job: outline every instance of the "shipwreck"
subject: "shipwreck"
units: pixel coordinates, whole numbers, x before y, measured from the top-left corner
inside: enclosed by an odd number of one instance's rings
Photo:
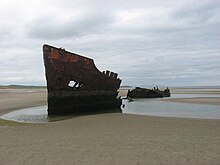
[[[127,97],[128,98],[155,98],[170,97],[171,95],[170,90],[167,86],[167,88],[163,90],[161,90],[157,87],[152,88],[154,89],[150,89],[137,87],[136,88],[132,90],[128,90]]]
[[[45,69],[45,73],[47,82],[48,100],[48,114],[51,115],[61,114],[80,113],[95,111],[103,111],[109,109],[119,109],[123,101],[118,96],[118,91],[122,80],[118,78],[118,74],[107,70],[102,72],[97,69],[94,63],[93,59],[69,52],[62,48],[58,48],[51,46],[47,45],[43,45],[43,54]]]

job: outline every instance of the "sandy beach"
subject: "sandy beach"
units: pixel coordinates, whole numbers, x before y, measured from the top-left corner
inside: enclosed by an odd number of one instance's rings
[[[220,97],[198,97],[194,98],[173,98],[169,99],[169,98],[164,99],[160,99],[160,101],[176,102],[179,103],[186,103],[201,104],[217,105],[220,105]]]
[[[47,93],[46,89],[0,89],[0,115],[2,115],[11,111],[24,108],[39,106],[48,104],[47,103]]]
[[[212,164],[216,165],[220,164],[220,120],[191,119],[177,118],[169,118],[113,113],[102,114],[78,116],[65,120],[54,122],[39,124],[23,124],[7,121],[0,120],[0,165],[19,165],[66,164],[64,165],[73,164],[81,165],[94,164],[119,164],[144,165],[149,164],[153,165],[192,164],[198,164],[203,165]],[[24,91],[5,91],[1,90],[0,95],[1,102],[0,105],[0,114],[4,114],[13,110],[23,107],[28,107],[46,104],[46,90],[39,90],[30,92]]]
[[[211,96],[213,97],[203,97],[185,98],[164,98],[159,100],[162,101],[166,101],[171,102],[184,103],[201,104],[218,105],[220,105],[220,97],[215,97]],[[192,88],[171,88],[172,94],[203,94],[210,95],[210,96],[214,94],[215,95],[220,95],[220,90],[219,88],[215,89],[210,89]]]

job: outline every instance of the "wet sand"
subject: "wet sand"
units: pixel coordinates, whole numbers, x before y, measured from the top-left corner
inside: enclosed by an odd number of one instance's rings
[[[56,122],[40,124],[20,124],[0,120],[0,165],[20,165],[26,164],[30,165],[53,164],[75,164],[79,165],[96,164],[121,164],[142,165],[149,164],[153,165],[176,164],[199,164],[203,165],[212,164],[216,165],[220,163],[220,120],[188,119],[155,117],[136,115],[113,113],[103,114],[80,116],[65,120]],[[4,113],[16,108],[17,104],[27,107],[29,102],[33,104],[45,104],[46,96],[46,92],[27,92],[24,94],[18,94],[13,98],[11,94],[6,93],[6,96],[10,96],[8,100],[0,103]],[[2,92],[0,98],[7,98]],[[20,101],[15,101],[17,97]]]
[[[171,92],[174,94],[220,94],[220,89],[219,87],[217,88],[218,87],[214,88],[190,88],[184,87],[186,88],[171,88]]]
[[[199,104],[203,104],[216,105],[220,105],[220,97],[197,97],[193,98],[172,98],[160,99],[160,101],[174,102],[181,103],[186,103]]]
[[[47,93],[46,89],[0,89],[0,115],[2,115],[10,112],[14,110],[32,107],[44,105],[48,104],[47,103]]]
[[[201,104],[218,105],[220,105],[220,97],[195,97],[193,98],[164,98],[159,100],[162,101],[166,101],[171,102],[184,103]],[[173,94],[206,94],[210,96],[213,94],[216,95],[216,94],[220,94],[220,88],[212,89],[214,88],[209,89],[199,88],[171,88],[172,95]]]

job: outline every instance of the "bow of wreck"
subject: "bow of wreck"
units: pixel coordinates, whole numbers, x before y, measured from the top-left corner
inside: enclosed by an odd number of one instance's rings
[[[89,58],[73,53],[69,52],[64,49],[51,46],[47,45],[43,45],[43,54],[45,69],[45,73],[47,82],[48,98],[48,115],[58,114],[81,113],[93,111],[100,111],[108,109],[120,108],[122,101],[118,96],[117,90],[119,89],[121,81],[118,77],[118,74],[107,70],[102,72],[99,71],[96,67],[93,60]]]

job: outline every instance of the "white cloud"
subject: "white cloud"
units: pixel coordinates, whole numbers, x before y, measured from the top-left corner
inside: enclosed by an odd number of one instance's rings
[[[0,47],[1,51],[0,58],[0,84],[14,84],[18,83],[35,84],[45,84],[44,70],[41,46],[46,43],[59,47],[64,47],[68,50],[94,58],[96,64],[100,70],[109,69],[119,73],[119,75],[123,80],[123,84],[128,84],[132,85],[139,84],[192,85],[219,85],[220,81],[219,74],[220,68],[219,64],[220,60],[220,30],[220,4],[218,0],[191,1],[185,0],[181,1],[143,0],[136,1],[130,0],[96,1],[98,0],[78,0],[74,1],[68,0],[63,1],[59,0],[50,1],[48,0],[28,1],[24,0],[17,1],[13,0],[1,0],[0,3]]]

